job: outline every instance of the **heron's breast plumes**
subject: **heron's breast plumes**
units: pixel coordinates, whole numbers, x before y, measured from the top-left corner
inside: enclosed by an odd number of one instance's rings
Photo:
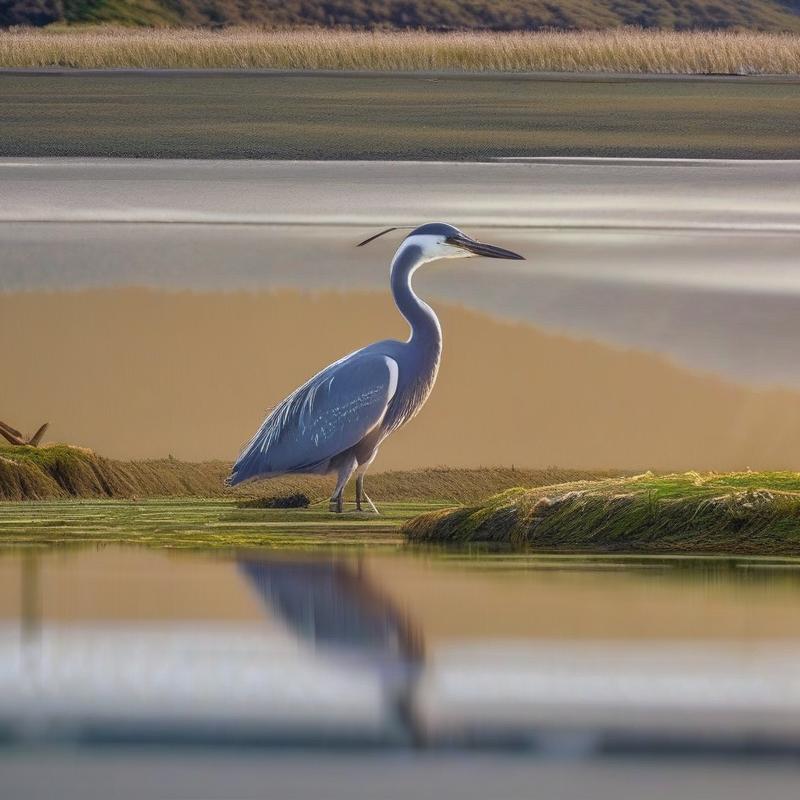
[[[387,412],[383,427],[387,435],[412,419],[421,410],[431,393],[436,382],[440,361],[441,349],[440,347],[423,360],[417,359],[413,368],[408,371],[412,377],[404,379],[402,367],[399,386]]]

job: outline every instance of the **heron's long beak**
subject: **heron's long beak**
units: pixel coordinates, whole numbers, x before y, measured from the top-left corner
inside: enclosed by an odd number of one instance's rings
[[[476,255],[501,259],[506,259],[525,260],[523,256],[509,250],[492,245],[479,242],[467,237],[447,237],[447,243],[464,249]]]

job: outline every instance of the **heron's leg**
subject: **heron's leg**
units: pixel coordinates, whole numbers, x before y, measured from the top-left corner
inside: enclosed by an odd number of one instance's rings
[[[363,473],[357,475],[356,482],[356,511],[363,511],[362,506],[363,482]]]
[[[338,488],[338,485],[330,499],[329,504],[329,511],[337,513],[343,513],[343,490]]]
[[[354,457],[342,465],[339,469],[336,487],[330,501],[329,510],[338,513],[342,513],[344,505],[343,494],[345,486],[356,467],[356,460]]]

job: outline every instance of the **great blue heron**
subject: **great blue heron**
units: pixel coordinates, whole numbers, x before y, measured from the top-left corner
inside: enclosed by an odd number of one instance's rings
[[[390,284],[397,307],[411,328],[408,341],[384,340],[359,349],[323,369],[274,408],[238,458],[227,481],[230,486],[252,479],[295,473],[337,474],[337,482],[331,501],[331,511],[343,512],[343,491],[352,474],[356,474],[356,507],[360,512],[365,501],[376,514],[377,510],[364,491],[364,474],[373,461],[383,440],[413,417],[426,402],[436,379],[442,347],[441,327],[434,311],[415,294],[410,283],[413,273],[421,264],[440,259],[479,256],[508,259],[523,259],[514,252],[476,241],[448,223],[429,223],[414,229],[402,242],[391,263]],[[358,244],[361,246],[397,228],[390,228]]]

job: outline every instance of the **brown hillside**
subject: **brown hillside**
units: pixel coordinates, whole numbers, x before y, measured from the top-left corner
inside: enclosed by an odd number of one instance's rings
[[[276,27],[295,27],[300,26],[450,30],[474,29],[483,30],[593,29],[625,26],[670,29],[742,28],[777,31],[800,30],[797,3],[790,0],[624,0],[615,3],[604,0],[565,0],[556,4],[545,0],[374,0],[364,3],[351,0],[141,0],[12,0],[0,6],[0,25],[45,25],[56,21],[162,26],[168,25],[207,26],[254,24]]]

